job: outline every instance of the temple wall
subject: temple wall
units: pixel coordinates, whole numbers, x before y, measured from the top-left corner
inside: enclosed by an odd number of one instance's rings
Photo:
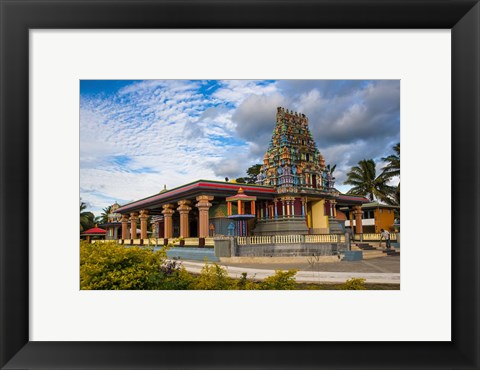
[[[299,243],[297,244],[271,244],[241,245],[236,247],[237,256],[243,257],[244,256],[279,256],[277,257],[286,256],[330,256],[335,254],[339,251],[347,249],[345,243],[316,244],[308,243]]]
[[[328,222],[328,217],[324,215],[325,211],[324,209],[325,203],[324,205],[324,200],[320,200],[318,201],[312,201],[311,204],[311,228],[316,229],[326,229],[329,227]]]

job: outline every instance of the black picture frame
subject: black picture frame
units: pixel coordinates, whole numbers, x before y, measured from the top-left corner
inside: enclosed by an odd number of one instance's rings
[[[479,314],[480,310],[479,217],[479,133],[480,4],[471,0],[376,1],[368,0],[298,0],[224,0],[98,1],[0,0],[1,52],[0,69],[1,118],[0,133],[0,242],[1,257],[0,322],[1,326],[0,365],[2,369],[191,369],[209,368],[234,369],[378,368],[385,369],[480,369]],[[452,228],[453,232],[452,250],[452,341],[445,342],[204,342],[29,342],[29,259],[28,255],[29,169],[29,29],[47,29],[197,28],[248,28],[273,29],[288,28],[373,29],[452,29]],[[17,242],[19,234],[24,242]]]

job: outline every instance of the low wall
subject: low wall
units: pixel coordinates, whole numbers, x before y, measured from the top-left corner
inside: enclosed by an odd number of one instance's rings
[[[298,256],[296,257],[220,257],[220,262],[228,264],[229,263],[241,263],[245,264],[252,263],[260,264],[283,263],[312,263],[312,257],[304,256]],[[334,256],[323,256],[315,257],[315,263],[331,263],[340,262],[340,257],[336,255]]]
[[[236,255],[241,257],[246,256],[265,257],[276,256],[331,256],[336,254],[341,250],[345,250],[346,246],[344,243],[327,243],[319,244],[309,243],[287,244],[267,244],[245,245],[240,245],[236,247]]]
[[[214,238],[215,257],[284,257],[307,256],[329,256],[336,255],[342,251],[349,250],[349,243],[343,235],[279,235],[275,236],[232,237],[218,237]]]
[[[213,249],[209,248],[190,248],[184,247],[178,248],[174,247],[167,250],[167,257],[170,259],[191,260],[202,261],[206,260],[212,262],[218,262],[219,258],[216,257]]]

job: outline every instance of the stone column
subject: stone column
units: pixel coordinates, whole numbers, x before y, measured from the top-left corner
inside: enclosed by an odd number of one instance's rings
[[[130,232],[130,238],[132,239],[136,239],[137,237],[137,225],[138,215],[136,212],[132,212],[131,214],[130,212],[130,221],[131,225]]]
[[[199,210],[199,237],[204,238],[208,237],[209,233],[209,208],[213,205],[209,202],[215,198],[212,196],[205,195],[201,195],[196,198],[197,202],[196,206]]]
[[[363,234],[362,215],[363,212],[362,211],[361,206],[356,206],[355,205],[353,214],[354,213],[356,224],[355,233],[359,234]]]
[[[173,229],[172,216],[175,211],[174,212],[173,205],[171,204],[165,204],[167,205],[163,205],[163,209],[162,213],[164,216],[164,238],[168,239],[173,237]]]
[[[189,233],[189,212],[192,208],[189,206],[191,202],[187,200],[180,200],[178,203],[179,207],[177,209],[180,215],[180,237],[184,238],[188,238],[190,236]]]
[[[277,219],[278,217],[278,201],[276,197],[274,200],[274,218]]]
[[[122,240],[124,240],[128,238],[127,234],[128,224],[128,215],[123,214],[121,219],[122,227]]]
[[[148,210],[141,210],[140,212],[140,216],[141,234],[140,238],[143,239],[147,239],[147,226],[148,214]]]
[[[255,201],[251,201],[251,210],[250,214],[256,215],[254,214],[256,214],[255,209],[256,209],[255,205]]]

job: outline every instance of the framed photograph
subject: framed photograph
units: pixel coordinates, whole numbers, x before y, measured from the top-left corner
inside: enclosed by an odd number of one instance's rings
[[[2,369],[40,368],[280,368],[479,368],[479,317],[478,185],[480,5],[475,1],[450,2],[348,1],[253,2],[169,1],[98,1],[30,2],[1,0],[1,198],[0,202],[1,292],[0,365]],[[79,289],[77,230],[79,177],[79,126],[81,81],[92,80],[162,80],[267,80],[291,81],[350,80],[396,81],[400,88],[400,136],[406,150],[402,151],[402,241],[401,290],[385,292],[306,292],[247,294],[240,292],[126,292],[86,291]],[[199,219],[191,230],[206,237],[210,230]],[[302,215],[302,203],[293,201],[285,214]],[[303,116],[279,109],[277,113],[301,122]],[[239,190],[239,195],[225,193],[226,200],[246,199]],[[254,214],[256,198],[248,198],[247,210]],[[305,92],[298,93],[306,102],[319,103]],[[164,139],[176,135],[172,128]]]

